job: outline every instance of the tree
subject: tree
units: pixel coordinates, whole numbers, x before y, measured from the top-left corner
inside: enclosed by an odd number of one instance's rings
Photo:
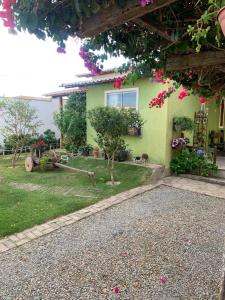
[[[98,107],[88,112],[88,116],[90,120],[91,126],[95,129],[97,136],[96,141],[99,146],[105,153],[107,157],[108,163],[108,168],[110,175],[112,184],[115,185],[114,172],[114,164],[115,156],[117,151],[125,148],[125,142],[123,136],[127,134],[128,128],[134,125],[133,121],[131,117],[135,115],[135,124],[143,124],[140,116],[138,112],[123,110],[119,110],[115,108],[105,107]]]
[[[65,146],[68,150],[72,151],[77,150],[80,146],[85,144],[86,140],[86,93],[76,93],[78,94],[71,95],[68,100],[63,111],[55,114],[55,121],[58,127],[65,138]]]
[[[52,145],[56,145],[57,144],[57,140],[56,137],[55,132],[50,129],[47,129],[45,132],[38,137],[38,140],[43,140],[48,146]]]
[[[3,109],[4,128],[1,128],[1,132],[5,138],[6,142],[12,146],[13,153],[12,160],[12,166],[14,167],[16,166],[16,162],[19,158],[22,148],[29,143],[31,137],[37,134],[37,130],[41,123],[38,119],[35,109],[31,108],[29,104],[19,101],[9,100],[1,101],[0,105]]]

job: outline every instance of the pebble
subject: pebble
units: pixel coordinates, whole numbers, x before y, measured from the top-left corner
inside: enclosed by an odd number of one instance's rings
[[[222,271],[222,263],[225,229],[225,200],[163,186],[135,197],[116,206],[77,222],[8,252],[1,254],[0,259],[0,300],[20,299],[27,300],[61,300],[65,299],[84,300],[115,300],[117,295],[113,289],[118,288],[118,298],[124,300],[162,300],[190,299],[199,300],[217,299]],[[164,281],[163,285],[159,280],[163,276]]]

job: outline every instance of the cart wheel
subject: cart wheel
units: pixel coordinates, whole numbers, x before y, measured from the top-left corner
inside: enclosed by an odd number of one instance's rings
[[[32,157],[27,157],[25,161],[25,168],[27,172],[32,172],[34,167],[34,165]]]

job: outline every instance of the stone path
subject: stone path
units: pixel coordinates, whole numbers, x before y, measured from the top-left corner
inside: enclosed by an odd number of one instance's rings
[[[161,186],[134,197],[128,201],[112,199],[98,204],[108,209],[69,225],[24,245],[1,254],[0,259],[0,300],[23,299],[62,299],[101,300],[106,299],[141,300],[212,299],[217,299],[222,276],[225,224],[225,203],[224,199],[191,192],[166,186]],[[185,181],[189,189],[195,188],[196,182]],[[176,178],[170,178],[170,185],[179,184]],[[120,298],[115,298],[114,288],[118,288]],[[87,216],[91,210],[86,209]],[[112,207],[116,202],[121,204]],[[127,197],[124,192],[123,198]]]
[[[178,188],[183,190],[187,190],[205,195],[212,196],[225,199],[225,187],[217,184],[213,184],[195,180],[190,179],[186,178],[171,176],[173,177],[168,177],[163,179],[163,184],[173,187]]]

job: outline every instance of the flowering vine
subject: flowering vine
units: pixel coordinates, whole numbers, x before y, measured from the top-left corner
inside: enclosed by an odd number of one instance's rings
[[[97,75],[101,73],[101,69],[97,67],[95,63],[93,62],[92,58],[93,54],[87,51],[86,52],[84,48],[80,48],[80,52],[79,53],[80,57],[84,60],[84,64],[86,68],[90,71],[91,71],[92,75]]]
[[[154,2],[154,0],[139,0],[139,4],[143,7],[147,6],[147,5],[155,3]]]
[[[117,89],[121,89],[124,81],[125,79],[125,77],[119,77],[115,79],[113,85],[114,88]]]
[[[11,29],[15,29],[15,24],[14,15],[12,10],[12,6],[16,3],[16,0],[3,0],[2,3],[3,10],[1,11],[0,12],[0,18],[2,18],[4,26],[9,28]]]
[[[168,88],[167,90],[164,90],[151,100],[149,104],[149,108],[161,108],[164,104],[166,99],[168,98],[174,93],[182,86],[182,89],[179,94],[178,97],[179,100],[182,100],[188,96],[189,96],[194,93],[196,93],[200,94],[203,89],[202,85],[199,83],[194,83],[194,75],[192,71],[187,71],[185,74],[186,78],[187,79],[182,81],[186,81],[187,85],[186,87],[186,84],[179,83],[176,81],[171,73],[165,73],[162,69],[153,72],[153,77],[154,75],[155,80],[163,85],[171,83],[170,82],[170,80],[173,80],[173,86]],[[207,101],[206,97],[200,96],[199,99],[200,104],[205,104]]]
[[[58,47],[57,50],[58,53],[62,54],[66,54],[65,48],[62,47]]]

